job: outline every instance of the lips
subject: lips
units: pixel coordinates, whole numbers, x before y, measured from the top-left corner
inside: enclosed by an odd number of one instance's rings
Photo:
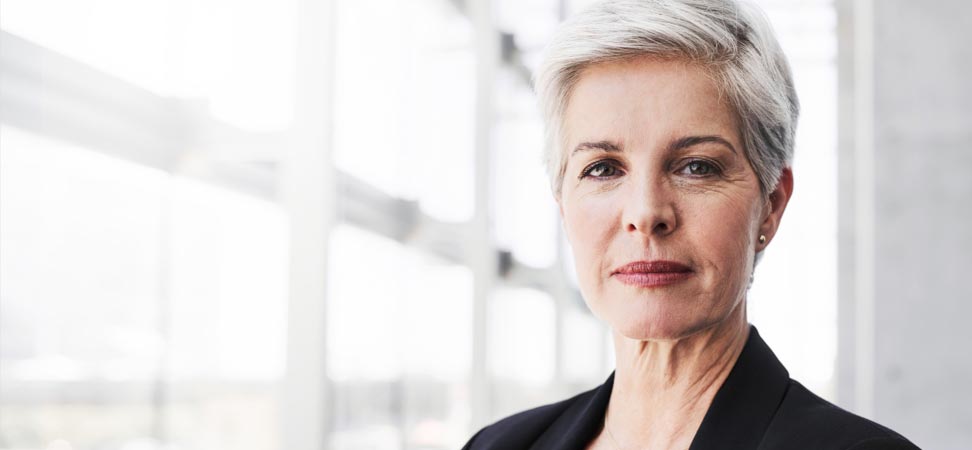
[[[674,261],[657,260],[653,261],[636,261],[620,267],[611,274],[622,283],[639,287],[658,287],[670,285],[681,282],[691,277],[694,273],[689,266]]]

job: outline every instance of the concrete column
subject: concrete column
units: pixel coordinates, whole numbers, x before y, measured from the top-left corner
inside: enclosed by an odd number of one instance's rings
[[[972,439],[972,326],[968,326],[972,309],[972,184],[972,2],[961,0],[912,1],[908,0],[840,0],[841,67],[840,250],[840,351],[838,375],[839,401],[846,407],[901,432],[923,448],[948,449],[967,448]]]

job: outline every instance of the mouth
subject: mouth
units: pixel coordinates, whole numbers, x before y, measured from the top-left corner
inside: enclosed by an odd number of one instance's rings
[[[657,260],[653,261],[636,261],[617,268],[611,275],[624,284],[645,288],[666,286],[681,282],[691,277],[694,273],[690,267],[684,264],[672,261]]]

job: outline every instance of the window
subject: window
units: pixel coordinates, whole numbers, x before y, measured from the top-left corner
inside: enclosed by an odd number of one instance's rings
[[[331,444],[335,448],[402,448],[451,448],[460,445],[468,426],[469,411],[467,402],[471,361],[468,357],[472,338],[472,274],[469,269],[411,249],[399,243],[347,225],[335,228],[331,238],[331,264],[329,290],[327,367],[333,384],[335,419]]]
[[[1,161],[0,166],[0,269],[2,304],[0,395],[3,399],[3,440],[14,448],[44,448],[54,441],[75,449],[157,443],[163,440],[194,448],[273,448],[276,443],[276,389],[283,372],[285,293],[286,221],[280,208],[270,202],[111,157],[4,125],[0,130]]]

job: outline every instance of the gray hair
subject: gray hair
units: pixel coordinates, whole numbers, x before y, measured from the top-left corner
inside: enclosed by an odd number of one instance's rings
[[[562,24],[546,49],[534,82],[546,128],[545,161],[555,195],[559,198],[566,165],[563,117],[573,88],[585,68],[595,63],[646,56],[687,60],[701,65],[710,71],[740,118],[740,132],[747,157],[759,180],[762,191],[766,194],[775,188],[782,170],[791,163],[799,106],[788,63],[767,20],[755,6],[730,0],[604,0],[575,15]]]

